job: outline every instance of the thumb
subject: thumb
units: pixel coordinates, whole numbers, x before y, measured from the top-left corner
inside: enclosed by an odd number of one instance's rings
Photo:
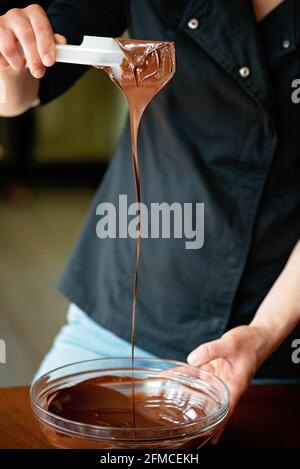
[[[229,352],[229,348],[227,343],[219,338],[218,340],[212,341],[201,345],[196,349],[188,356],[187,360],[190,365],[200,367],[216,359],[227,356]]]
[[[60,44],[62,45],[67,44],[67,40],[65,36],[61,35],[56,33],[55,35],[54,33],[54,37],[56,44]]]

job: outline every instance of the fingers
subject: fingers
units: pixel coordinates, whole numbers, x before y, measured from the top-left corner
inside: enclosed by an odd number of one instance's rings
[[[9,67],[9,63],[6,60],[1,54],[0,56],[0,66],[1,68],[5,68]]]
[[[55,62],[55,42],[54,37],[50,23],[43,9],[37,5],[31,5],[24,9],[30,22],[35,36],[36,46],[39,53],[40,58],[44,66],[48,67],[52,66]]]
[[[218,444],[219,441],[224,431],[228,421],[228,419],[227,417],[223,423],[222,423],[220,427],[215,434],[211,440],[211,444],[214,445]]]
[[[230,351],[228,344],[220,339],[206,343],[200,346],[196,349],[188,356],[187,360],[190,365],[200,367],[214,360],[222,357],[226,357]]]
[[[161,372],[161,375],[168,377],[175,377],[179,375],[184,376],[190,377],[199,378],[199,370],[191,367],[187,365],[186,366],[182,365],[183,366],[178,366]]]
[[[13,33],[8,29],[3,28],[5,27],[0,27],[0,49],[1,55],[11,68],[16,71],[20,71],[25,65],[25,60],[18,45],[17,40]]]
[[[212,365],[214,364],[208,364],[201,366],[201,370],[203,370],[213,374],[216,374],[216,371],[214,366]]]
[[[37,46],[36,41],[35,35],[33,30],[32,25],[27,17],[26,17],[20,9],[20,13],[16,13],[12,22],[11,23],[11,30],[17,40],[21,46],[27,66],[30,70],[31,74],[36,78],[41,78],[45,72],[45,68],[40,56]]]
[[[229,409],[228,418],[230,418],[234,412],[239,401],[246,389],[238,386],[237,388],[233,387],[230,388],[230,402]]]
[[[19,9],[15,8],[10,10],[4,15],[0,17],[0,66],[5,67],[9,66],[16,71],[20,71],[26,67],[30,69],[31,74],[36,78],[41,78],[45,72],[45,68],[53,65],[56,60],[56,44],[65,44],[66,40],[63,36],[53,33],[51,25],[45,12],[41,6],[32,4],[23,9]]]
[[[56,44],[60,44],[62,45],[67,44],[67,39],[62,35],[55,33],[54,35],[54,39]]]
[[[211,444],[214,445],[218,444],[219,441],[224,431],[226,426],[232,415],[242,394],[243,393],[239,390],[231,389],[230,397],[230,401],[229,412],[227,416],[216,433],[211,440]]]

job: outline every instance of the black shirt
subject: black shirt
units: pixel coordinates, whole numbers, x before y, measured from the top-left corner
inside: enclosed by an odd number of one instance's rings
[[[300,155],[298,138],[300,119],[300,107],[291,102],[291,82],[300,75],[300,50],[299,41],[300,19],[299,2],[286,0],[257,26],[251,0],[113,0],[59,0],[48,10],[54,31],[65,35],[70,43],[80,44],[83,35],[120,36],[127,27],[132,38],[175,41],[177,49],[177,74],[169,85],[155,98],[146,111],[140,128],[139,145],[142,180],[142,200],[148,205],[152,202],[205,202],[205,245],[198,251],[184,249],[185,239],[143,239],[142,246],[140,284],[138,295],[136,344],[157,355],[184,360],[189,352],[202,343],[217,338],[230,328],[240,324],[248,324],[267,293],[284,267],[293,248],[300,237]],[[127,125],[116,154],[97,194],[61,284],[62,292],[97,322],[125,339],[130,341],[133,280],[136,243],[133,239],[99,240],[96,235],[96,207],[100,201],[118,203],[119,194],[128,194],[128,204],[135,201],[134,181],[132,173],[129,129]],[[84,73],[87,68],[60,64],[52,68],[41,82],[40,97],[43,104],[62,93]],[[291,362],[291,336],[260,370],[258,376],[266,378],[299,378],[299,367]],[[192,29],[188,23],[193,17],[199,21],[198,27]],[[292,336],[300,337],[299,327]]]

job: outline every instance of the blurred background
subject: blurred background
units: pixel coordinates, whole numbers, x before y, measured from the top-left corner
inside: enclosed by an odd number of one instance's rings
[[[64,322],[68,303],[57,290],[57,283],[82,224],[96,189],[103,176],[122,130],[126,114],[126,105],[121,95],[103,71],[91,70],[66,94],[42,108],[36,109],[16,118],[0,118],[0,338],[6,342],[7,364],[0,364],[0,387],[29,384],[41,360],[50,347],[55,334]],[[23,7],[34,2],[26,1],[0,1],[0,16],[13,7]],[[52,1],[38,1],[44,8]]]

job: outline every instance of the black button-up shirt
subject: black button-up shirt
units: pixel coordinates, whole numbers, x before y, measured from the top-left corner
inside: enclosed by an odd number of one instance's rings
[[[155,98],[146,111],[140,128],[139,141],[143,202],[205,202],[205,245],[198,251],[185,249],[185,239],[143,239],[142,246],[140,284],[138,295],[136,344],[157,355],[184,360],[189,352],[203,342],[217,338],[229,328],[250,322],[263,299],[284,267],[289,255],[300,236],[300,153],[299,142],[300,106],[292,103],[292,81],[300,76],[300,20],[299,1],[287,0],[257,25],[251,0],[59,0],[48,10],[54,31],[65,35],[70,43],[81,43],[82,35],[120,36],[127,27],[132,38],[175,41],[177,49],[177,74],[169,85]],[[135,201],[129,129],[127,125],[119,147],[96,197],[61,284],[63,292],[97,322],[125,339],[130,340],[133,279],[135,263],[135,241],[130,239],[98,239],[96,235],[96,207],[100,201],[113,202],[117,207],[119,194],[128,194],[128,204]],[[41,83],[40,97],[43,104],[65,91],[87,68],[60,64],[51,69]],[[299,367],[291,362],[291,336],[262,368],[258,375],[267,378],[283,378],[300,377]],[[300,329],[293,334],[300,337]]]

